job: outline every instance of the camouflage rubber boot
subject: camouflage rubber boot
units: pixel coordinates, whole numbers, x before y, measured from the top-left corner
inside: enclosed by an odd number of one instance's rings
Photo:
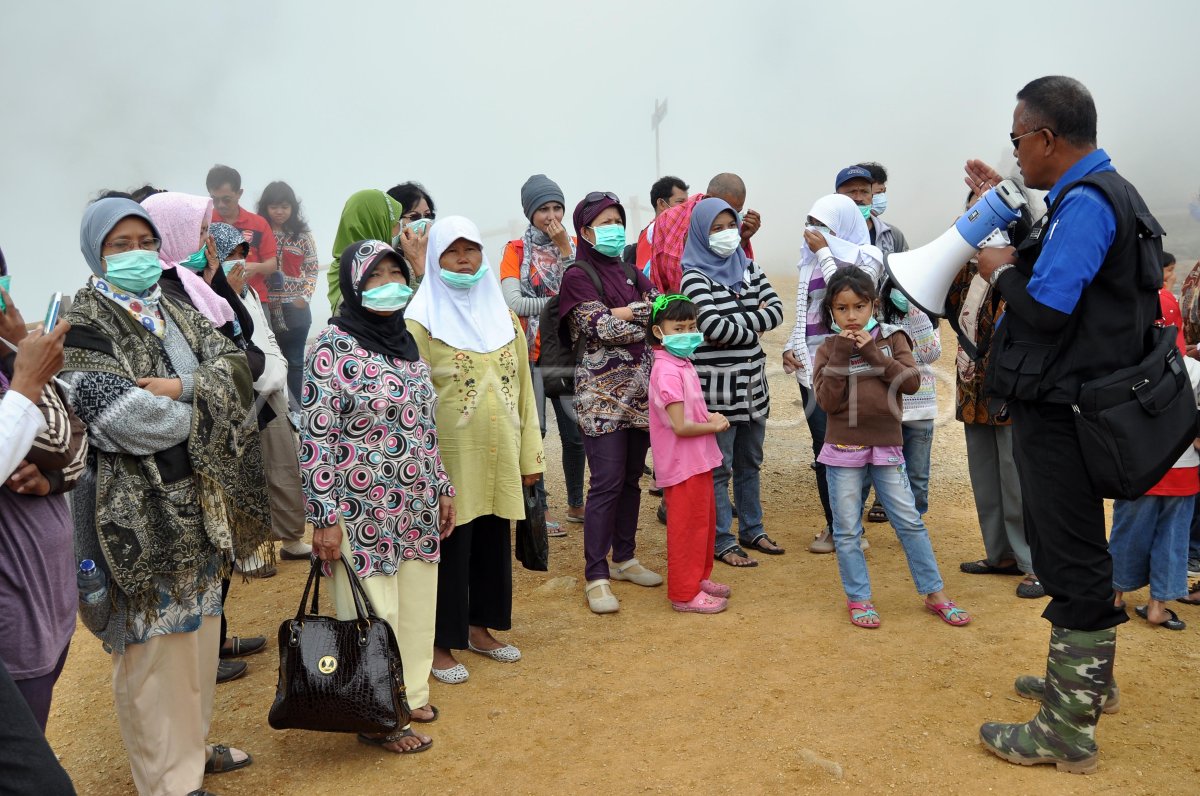
[[[1094,773],[1098,766],[1098,751],[1094,737],[1104,698],[1111,682],[1116,640],[1116,629],[1097,631],[1076,631],[1053,626],[1041,709],[1031,721],[1023,724],[986,723],[980,727],[980,738],[987,750],[1012,763],[1024,765],[1055,764],[1059,771],[1084,774]]]
[[[1014,681],[1014,689],[1019,696],[1039,702],[1043,700],[1045,678],[1041,676],[1029,675],[1021,675]],[[1105,696],[1102,710],[1102,714],[1115,714],[1119,712],[1120,700],[1120,693],[1114,677]]]

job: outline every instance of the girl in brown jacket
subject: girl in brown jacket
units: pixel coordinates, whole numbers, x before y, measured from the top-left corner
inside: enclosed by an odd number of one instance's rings
[[[863,484],[870,478],[902,545],[918,592],[925,596],[925,607],[950,625],[966,625],[971,618],[946,595],[928,535],[909,486],[902,449],[902,406],[899,394],[913,394],[919,389],[920,377],[907,334],[900,327],[878,324],[873,316],[877,295],[873,278],[858,268],[841,269],[829,280],[822,305],[823,320],[834,333],[818,349],[813,373],[818,404],[828,413],[828,427],[818,461],[825,464],[832,507],[834,542],[851,622],[861,628],[878,628],[881,618],[871,602],[871,588],[864,554],[858,545],[862,534]]]

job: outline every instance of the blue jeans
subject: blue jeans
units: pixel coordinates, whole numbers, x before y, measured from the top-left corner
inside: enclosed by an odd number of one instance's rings
[[[1195,498],[1194,509],[1191,524],[1188,557],[1190,559],[1200,559],[1200,493]]]
[[[1151,599],[1166,601],[1174,600],[1187,595],[1187,580],[1186,561],[1194,497],[1146,495],[1136,500],[1115,500],[1109,546],[1113,561],[1113,589],[1124,592],[1134,591],[1149,584]]]
[[[284,357],[287,361],[287,383],[289,395],[289,406],[294,412],[299,406],[302,395],[305,348],[312,320],[311,306],[301,308],[285,303],[281,307],[284,322],[288,329],[281,331],[273,328],[277,342]],[[264,303],[263,310],[270,319],[270,307]]]
[[[562,463],[569,508],[578,508],[584,505],[583,484],[586,458],[580,431],[571,396],[549,397],[554,412],[562,449]],[[532,367],[531,372],[539,418],[540,431],[544,440],[547,430],[544,388],[544,383],[540,367]],[[544,475],[534,487],[544,509],[547,504]]]
[[[738,509],[739,535],[742,544],[751,544],[764,535],[760,497],[760,473],[765,435],[765,419],[759,418],[732,424],[728,429],[715,436],[722,455],[722,464],[713,470],[713,478],[716,508],[716,538],[713,552],[719,557],[739,543],[732,534],[732,506],[729,496],[729,483],[732,475],[734,498]]]
[[[871,465],[860,468],[827,466],[827,476],[833,510],[833,534],[839,570],[845,592],[849,601],[867,601],[871,599],[871,589],[865,556],[860,548],[862,497],[862,489],[867,480],[871,481],[902,546],[918,593],[926,595],[940,591],[943,585],[926,527],[917,511],[907,477],[905,464],[887,466]]]
[[[918,513],[923,516],[928,511],[928,499],[931,453],[934,430],[934,419],[906,421],[902,424],[903,439],[903,450],[908,478]]]

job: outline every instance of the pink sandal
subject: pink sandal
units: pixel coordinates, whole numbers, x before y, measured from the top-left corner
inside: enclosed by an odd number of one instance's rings
[[[731,595],[731,587],[725,584],[715,582],[709,579],[704,579],[699,584],[701,591],[715,597],[722,598],[729,598]]]
[[[926,600],[924,603],[927,609],[937,615],[946,623],[953,626],[964,626],[971,622],[971,618],[967,612],[959,607],[952,601],[948,601],[944,603],[931,603]]]
[[[690,612],[706,614],[714,614],[724,611],[727,606],[727,599],[713,596],[702,591],[693,598],[686,602],[680,602],[672,601],[672,607],[678,612]]]
[[[855,626],[866,629],[876,629],[880,626],[881,622],[880,616],[872,603],[868,601],[864,602],[847,601],[847,606],[850,616],[850,620]]]

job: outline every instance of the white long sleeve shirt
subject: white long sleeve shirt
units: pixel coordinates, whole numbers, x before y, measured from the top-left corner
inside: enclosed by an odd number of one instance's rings
[[[22,394],[9,389],[0,400],[0,484],[8,479],[28,453],[36,436],[47,428],[45,420],[40,410]]]

